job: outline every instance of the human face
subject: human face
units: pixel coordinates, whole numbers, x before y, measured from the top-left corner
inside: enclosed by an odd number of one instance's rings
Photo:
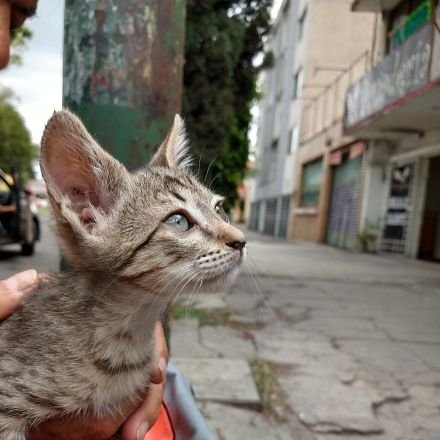
[[[23,25],[24,21],[35,14],[38,0],[0,0],[0,70],[8,65],[10,53],[10,31]]]

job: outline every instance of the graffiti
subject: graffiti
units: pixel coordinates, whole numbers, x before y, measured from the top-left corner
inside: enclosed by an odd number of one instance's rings
[[[429,81],[429,67],[432,49],[431,40],[432,26],[429,24],[413,35],[401,46],[392,52],[377,66],[365,75],[348,90],[345,120],[345,127],[349,128],[407,95],[425,84]]]

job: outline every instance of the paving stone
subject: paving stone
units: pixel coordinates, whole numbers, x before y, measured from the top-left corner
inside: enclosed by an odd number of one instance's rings
[[[173,357],[190,356],[194,358],[206,357],[208,358],[218,355],[216,351],[209,350],[200,343],[199,328],[199,323],[197,319],[179,319],[171,322],[170,341],[170,352]]]
[[[405,379],[426,371],[426,367],[424,363],[412,353],[400,347],[392,341],[362,341],[338,340],[341,350],[357,359],[364,369],[368,371],[374,376],[378,378],[385,376],[390,376],[400,380],[405,380]]]
[[[249,440],[253,439],[257,440],[261,439],[274,440],[292,440],[292,434],[287,425],[269,420],[260,413],[252,410],[236,408],[216,403],[203,403],[200,408],[208,424],[216,436],[220,440]],[[306,436],[295,436],[295,440],[306,440]]]
[[[393,401],[386,402],[377,408],[376,413],[385,429],[388,437],[394,439],[429,440],[438,440],[440,437],[440,396],[438,387],[428,386],[418,386],[408,388],[410,398],[399,402]]]
[[[218,326],[202,326],[200,329],[200,339],[203,346],[223,357],[232,358],[255,359],[255,348],[250,335],[242,331],[232,329]]]
[[[396,344],[401,348],[412,354],[424,363],[428,367],[433,370],[440,372],[440,344],[436,345],[427,344],[403,343]]]
[[[206,293],[200,292],[196,294],[190,294],[180,295],[176,302],[178,304],[182,306],[190,308],[212,310],[219,309],[223,309],[227,308],[227,304],[225,300],[225,292],[215,293]]]
[[[346,317],[342,317],[338,314],[333,312],[325,317],[312,311],[311,314],[311,318],[295,325],[295,329],[301,331],[317,332],[323,334],[331,338],[364,339],[384,340],[388,338],[387,334],[376,327],[369,319]]]
[[[308,425],[314,432],[355,433],[380,433],[384,430],[374,415],[372,404],[379,396],[370,385],[358,380],[348,385],[335,381],[333,376],[310,374],[300,374],[296,373],[279,379],[284,390],[290,390],[287,394],[287,401],[298,415],[301,421]]]
[[[201,401],[212,401],[246,405],[260,405],[260,400],[252,375],[249,364],[244,359],[230,359],[208,358],[201,359],[183,358],[178,358],[172,357],[175,364],[191,382],[197,399]]]

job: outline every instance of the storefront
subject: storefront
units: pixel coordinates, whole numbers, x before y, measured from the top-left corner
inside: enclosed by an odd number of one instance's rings
[[[331,190],[327,228],[326,237],[326,242],[331,245],[347,249],[356,249],[358,245],[359,214],[361,197],[361,191],[363,156],[365,145],[363,142],[357,142],[347,147],[333,152],[330,154],[331,177]]]
[[[388,180],[387,191],[380,244],[380,250],[387,253],[400,254],[412,257],[436,261],[440,261],[440,148],[429,148],[425,154],[416,150],[411,154],[404,155],[400,158],[390,160],[388,168]]]

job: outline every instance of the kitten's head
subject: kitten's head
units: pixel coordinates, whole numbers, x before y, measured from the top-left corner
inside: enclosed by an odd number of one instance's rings
[[[186,287],[194,288],[206,284],[224,285],[232,281],[244,256],[245,248],[244,234],[228,223],[221,206],[223,198],[214,194],[195,179],[188,170],[189,163],[187,155],[183,122],[177,115],[171,131],[147,167],[131,174],[125,167],[107,153],[96,143],[76,116],[65,110],[54,114],[45,128],[41,148],[41,165],[54,215],[56,231],[66,256],[73,267],[84,272],[101,272],[157,293],[176,294]]]

